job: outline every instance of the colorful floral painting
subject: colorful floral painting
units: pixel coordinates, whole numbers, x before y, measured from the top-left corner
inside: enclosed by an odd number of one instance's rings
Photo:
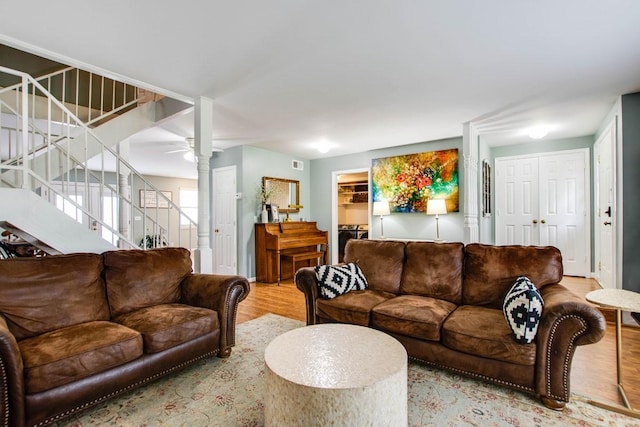
[[[431,198],[440,198],[445,199],[448,212],[459,212],[458,159],[458,149],[435,151],[376,159],[372,159],[372,189],[373,201],[388,201],[392,212],[408,213],[413,212],[426,212],[427,200]]]

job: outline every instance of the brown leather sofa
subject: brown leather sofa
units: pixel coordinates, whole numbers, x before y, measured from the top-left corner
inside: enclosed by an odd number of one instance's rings
[[[295,279],[297,287],[305,294],[307,310],[307,324],[331,322],[349,323],[376,328],[393,336],[405,346],[410,359],[537,395],[548,408],[562,409],[570,397],[570,368],[576,346],[598,342],[605,332],[605,320],[599,311],[558,283],[563,275],[561,253],[554,247],[496,246],[477,244],[360,240],[351,239],[346,246],[344,261],[357,263],[368,282],[367,290],[349,292],[331,299],[322,299],[314,269],[309,267],[298,270]],[[536,285],[545,303],[535,339],[531,344],[521,344],[515,341],[502,310],[503,300],[516,279],[524,274]]]
[[[203,358],[213,356],[228,357],[235,342],[236,305],[248,295],[249,285],[244,277],[192,273],[190,253],[184,248],[162,248],[150,250],[124,250],[93,254],[83,253],[32,258],[17,258],[0,261],[0,426],[25,426],[50,424],[97,403],[161,377]]]

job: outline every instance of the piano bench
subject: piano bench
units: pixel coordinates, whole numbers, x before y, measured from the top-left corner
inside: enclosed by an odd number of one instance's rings
[[[292,277],[295,278],[296,266],[296,262],[301,261],[316,260],[316,265],[318,265],[318,259],[324,259],[325,252],[320,251],[309,251],[311,252],[289,253],[280,253],[281,258],[291,259],[292,265]],[[280,271],[279,278],[281,279],[282,275]]]

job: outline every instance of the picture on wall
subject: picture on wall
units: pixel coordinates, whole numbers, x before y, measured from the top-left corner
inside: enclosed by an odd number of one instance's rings
[[[389,201],[390,211],[399,213],[426,212],[427,200],[431,198],[445,199],[448,212],[459,212],[458,157],[458,149],[436,151],[389,157],[372,160],[372,193],[373,201]]]

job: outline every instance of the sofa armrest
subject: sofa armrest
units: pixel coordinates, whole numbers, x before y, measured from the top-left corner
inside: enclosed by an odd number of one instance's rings
[[[14,335],[9,330],[5,318],[0,315],[0,425],[16,425],[21,423],[25,418],[25,413],[24,398],[25,394],[24,383],[24,368],[21,353]]]
[[[318,297],[318,282],[316,274],[313,267],[303,267],[296,272],[295,279],[296,287],[304,293],[306,305],[306,315],[307,325],[313,325],[317,323],[316,312],[316,301]]]
[[[555,401],[560,408],[570,399],[570,374],[572,360],[576,346],[596,343],[604,336],[606,325],[604,317],[599,310],[563,286],[558,284],[542,287],[540,292],[544,302],[543,314],[539,326],[537,334],[537,359],[536,382],[537,390],[543,398],[548,400],[545,404]]]
[[[249,283],[245,277],[234,275],[196,274],[191,274],[182,281],[182,302],[189,305],[203,307],[215,310],[218,314],[220,325],[220,346],[219,357],[228,357],[235,342],[235,333],[236,315],[238,304],[248,296],[250,289]]]

